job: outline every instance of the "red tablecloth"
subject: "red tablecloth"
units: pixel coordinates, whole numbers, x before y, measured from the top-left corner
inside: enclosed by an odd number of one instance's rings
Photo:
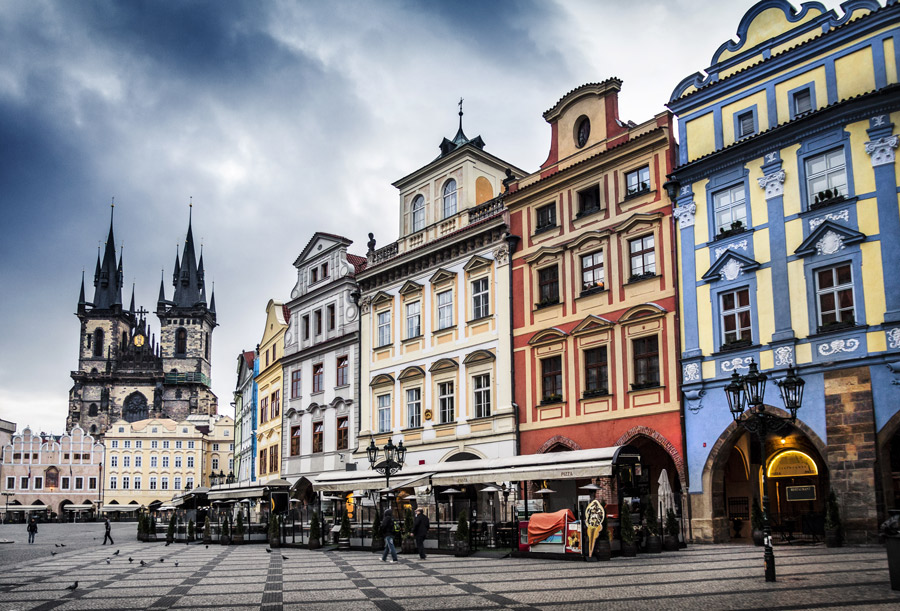
[[[576,516],[569,508],[552,513],[537,513],[529,516],[528,535],[528,541],[529,545],[534,545],[550,537],[550,536],[564,528],[567,520],[574,521]]]

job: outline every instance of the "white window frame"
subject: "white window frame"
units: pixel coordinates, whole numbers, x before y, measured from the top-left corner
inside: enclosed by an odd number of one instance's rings
[[[418,428],[422,426],[421,417],[421,387],[415,387],[406,389],[407,419],[407,428]]]
[[[752,323],[749,319],[749,314],[747,327],[742,327],[740,323],[740,314],[745,312],[750,313],[752,309],[748,287],[742,287],[720,293],[719,297],[720,313],[721,343],[724,345],[729,343],[728,332],[726,329],[726,319],[729,317],[735,317],[735,331],[729,332],[736,335],[732,341],[744,339],[744,330],[752,341]],[[733,295],[734,299],[734,308],[730,309],[726,309],[725,304],[725,300],[728,295]],[[747,304],[744,306],[740,305],[739,297],[742,292],[747,293]]]
[[[650,174],[649,165],[646,165],[625,174],[625,188],[626,196],[631,196],[650,191]],[[642,184],[646,184],[646,187],[641,187]]]
[[[149,479],[149,489],[152,490],[156,490],[157,488],[157,477],[151,476]]]
[[[415,197],[411,205],[411,232],[414,233],[423,230],[425,226],[425,204],[424,197],[420,194]]]
[[[422,334],[421,329],[421,303],[420,299],[406,304],[406,325],[407,339],[420,336]]]
[[[715,230],[717,234],[723,229],[730,230],[733,223],[739,221],[744,227],[748,227],[746,191],[745,187],[743,183],[720,191],[713,194],[713,201],[715,221]]]
[[[804,166],[808,200],[809,204],[813,204],[817,194],[827,189],[834,191],[839,186],[839,195],[849,196],[849,185],[848,181],[846,155],[843,146],[804,158]],[[820,160],[824,162],[825,168],[817,172],[812,171],[813,163]],[[825,179],[825,188],[813,188],[813,182]],[[840,155],[840,165],[830,165],[836,158]],[[838,175],[842,176],[842,180],[834,180]]]
[[[111,476],[109,480],[109,489],[114,490],[118,489],[117,488],[117,477],[115,476]]]
[[[449,179],[444,185],[442,189],[442,206],[443,218],[446,219],[456,214],[457,212],[457,195],[458,191],[456,179]]]
[[[388,309],[377,313],[377,340],[378,338],[377,348],[388,346],[392,343],[391,334],[391,313],[390,309]]]
[[[162,468],[169,468],[169,457],[168,455],[164,455],[163,457],[162,455]]]
[[[825,267],[816,269],[814,278],[816,294],[816,311],[818,327],[822,329],[825,325],[823,321],[822,297],[832,293],[834,301],[834,309],[828,311],[834,313],[835,317],[834,323],[848,322],[841,313],[848,309],[839,307],[839,293],[846,290],[850,290],[851,298],[853,304],[850,312],[853,322],[857,321],[855,297],[854,276],[853,265],[849,260]],[[850,268],[850,282],[842,284],[837,284],[837,269],[843,267]],[[821,288],[819,282],[821,273],[830,270],[834,283],[831,287]]]
[[[378,433],[382,433],[391,431],[391,396],[390,393],[384,394],[376,396]]]
[[[491,416],[491,388],[490,379],[491,377],[489,373],[484,373],[472,376],[474,415],[475,418],[485,418]]]
[[[453,290],[449,289],[436,294],[438,321],[437,329],[440,330],[449,328],[453,326]]]
[[[440,424],[455,422],[456,415],[455,412],[455,386],[453,380],[438,383],[438,394],[439,406]]]
[[[484,277],[472,280],[471,284],[473,305],[473,320],[484,318],[490,315],[490,288],[489,277]]]
[[[118,466],[118,456],[113,454],[110,458],[110,467],[113,468],[117,468]]]
[[[160,478],[160,489],[163,490],[168,490],[169,488],[169,482],[168,477],[164,476]]]

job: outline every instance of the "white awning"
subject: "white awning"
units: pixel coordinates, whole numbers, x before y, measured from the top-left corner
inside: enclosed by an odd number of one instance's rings
[[[218,487],[214,487],[207,494],[207,498],[210,502],[218,500],[241,500],[249,498],[262,498],[266,487],[260,486],[241,488],[239,487],[218,489]]]
[[[353,479],[344,479],[332,482],[316,480],[313,481],[313,486],[316,491],[330,492],[335,491],[366,490],[376,489],[386,493],[385,485],[386,481],[384,475],[377,474],[373,476]],[[421,482],[427,482],[428,478],[432,472],[411,475],[399,473],[391,483],[391,490],[413,486]]]
[[[66,505],[61,508],[65,511],[74,511],[91,510],[94,506],[91,504],[70,504]]]
[[[4,511],[8,511],[12,512],[19,511],[39,511],[52,510],[51,506],[41,505],[14,505],[10,504],[8,508],[4,505],[0,505],[0,509]]]
[[[157,508],[158,511],[164,511],[171,510],[175,509],[175,507],[170,505],[162,505]]]
[[[106,512],[132,512],[136,511],[140,509],[140,505],[134,504],[130,504],[126,505],[106,505],[102,506],[101,511]]]

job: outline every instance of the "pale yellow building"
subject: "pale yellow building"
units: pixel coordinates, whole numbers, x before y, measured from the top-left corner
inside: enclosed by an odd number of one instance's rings
[[[284,335],[288,325],[289,312],[281,301],[270,300],[266,308],[267,316],[263,336],[258,346],[259,372],[255,379],[258,391],[257,427],[258,481],[263,484],[271,480],[280,478],[282,449],[281,445],[283,388],[282,359],[284,352]]]

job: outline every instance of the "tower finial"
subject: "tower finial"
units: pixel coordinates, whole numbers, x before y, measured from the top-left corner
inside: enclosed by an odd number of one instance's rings
[[[463,110],[462,108],[464,99],[461,96],[460,99],[458,103],[459,109],[459,129],[462,130],[462,126]]]

